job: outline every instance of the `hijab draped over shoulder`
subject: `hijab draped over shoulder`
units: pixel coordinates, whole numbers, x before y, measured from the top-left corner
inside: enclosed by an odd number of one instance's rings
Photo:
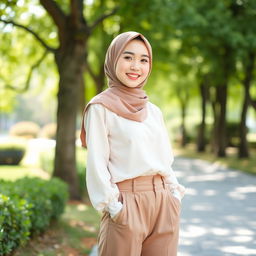
[[[83,147],[86,147],[86,133],[84,124],[84,120],[85,114],[91,104],[99,103],[105,106],[106,108],[120,116],[134,121],[141,122],[145,120],[147,116],[147,110],[146,105],[148,101],[148,97],[145,92],[142,88],[146,83],[152,67],[152,51],[151,46],[147,40],[142,34],[135,32],[130,32],[120,33],[118,36],[114,38],[109,47],[106,54],[104,68],[105,73],[108,79],[108,88],[91,99],[86,106],[84,110],[82,122],[82,126],[80,136],[81,141]],[[149,61],[150,66],[149,73],[146,79],[141,83],[137,87],[131,88],[125,85],[117,78],[115,70],[117,62],[124,49],[129,42],[135,38],[139,38],[143,40],[148,51],[150,60]]]

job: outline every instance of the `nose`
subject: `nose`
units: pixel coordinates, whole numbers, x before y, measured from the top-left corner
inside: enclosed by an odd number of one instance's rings
[[[139,70],[139,65],[138,61],[134,60],[131,64],[131,67],[129,67],[133,70]]]

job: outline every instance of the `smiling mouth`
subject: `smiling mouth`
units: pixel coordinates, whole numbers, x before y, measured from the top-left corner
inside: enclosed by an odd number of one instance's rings
[[[127,77],[132,80],[137,80],[140,76],[141,75],[129,73],[126,73]]]

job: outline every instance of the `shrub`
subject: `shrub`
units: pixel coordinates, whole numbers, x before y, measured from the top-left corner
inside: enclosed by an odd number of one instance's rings
[[[41,129],[40,134],[41,137],[51,139],[56,139],[56,131],[57,127],[56,123],[50,123],[46,125]]]
[[[68,191],[68,185],[59,179],[57,178],[52,178],[52,179],[48,181],[48,187],[47,192],[49,193],[49,197],[51,204],[52,207],[51,216],[52,219],[57,219],[64,211],[66,202],[67,202],[69,196]]]
[[[236,122],[228,122],[226,126],[227,138],[227,145],[233,147],[237,147],[239,145],[240,139],[239,129],[240,127],[240,123]],[[248,128],[246,128],[247,130],[248,133]]]
[[[187,131],[187,136],[188,142],[194,141],[192,142],[197,142],[198,134],[200,128],[200,124],[198,124],[194,125],[188,126]],[[205,132],[204,136],[205,136],[206,143],[209,143],[211,138],[212,126],[212,124],[205,124]]]
[[[49,224],[52,217],[56,218],[64,211],[64,207],[66,202],[68,198],[68,192],[67,184],[57,178],[53,178],[49,181],[38,178],[30,178],[26,177],[21,179],[20,179],[15,182],[15,189],[12,191],[16,194],[25,199],[32,205],[31,209],[32,213],[31,220],[32,224],[31,233],[39,233],[45,230]]]
[[[248,142],[249,146],[250,147],[254,149],[256,149],[256,142]]]
[[[24,122],[19,122],[12,126],[10,130],[10,135],[15,136],[29,138],[36,138],[38,135],[40,128],[37,124],[33,122],[23,121]]]
[[[38,178],[31,178],[25,177],[14,182],[0,181],[0,228],[0,255],[5,255],[26,242],[29,236],[42,232],[49,226],[51,220],[56,219],[64,212],[66,202],[68,199],[68,189],[67,184],[57,178],[53,178],[49,181]]]
[[[30,217],[31,213],[29,210],[30,206],[27,201],[23,199],[11,198],[3,194],[0,194],[0,255],[4,255],[8,254],[13,250],[19,246],[24,245],[29,238],[30,232],[29,232],[31,225]]]
[[[4,143],[0,144],[0,165],[18,165],[22,159],[25,153],[26,147],[25,149],[25,145],[24,145],[12,143],[5,142],[7,143]]]

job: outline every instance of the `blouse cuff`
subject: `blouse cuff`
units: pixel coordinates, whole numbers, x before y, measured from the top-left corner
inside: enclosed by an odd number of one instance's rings
[[[121,210],[123,206],[124,205],[120,202],[118,201],[114,201],[112,202],[111,202],[107,205],[105,210],[110,213],[110,215],[112,218],[121,211]]]
[[[181,202],[181,199],[184,197],[185,193],[185,189],[186,191],[185,187],[180,184],[176,184],[172,183],[171,185],[170,183],[170,189],[174,196],[176,196]]]
[[[175,189],[172,193],[172,195],[176,198],[181,202],[181,197],[180,193],[176,190]]]

